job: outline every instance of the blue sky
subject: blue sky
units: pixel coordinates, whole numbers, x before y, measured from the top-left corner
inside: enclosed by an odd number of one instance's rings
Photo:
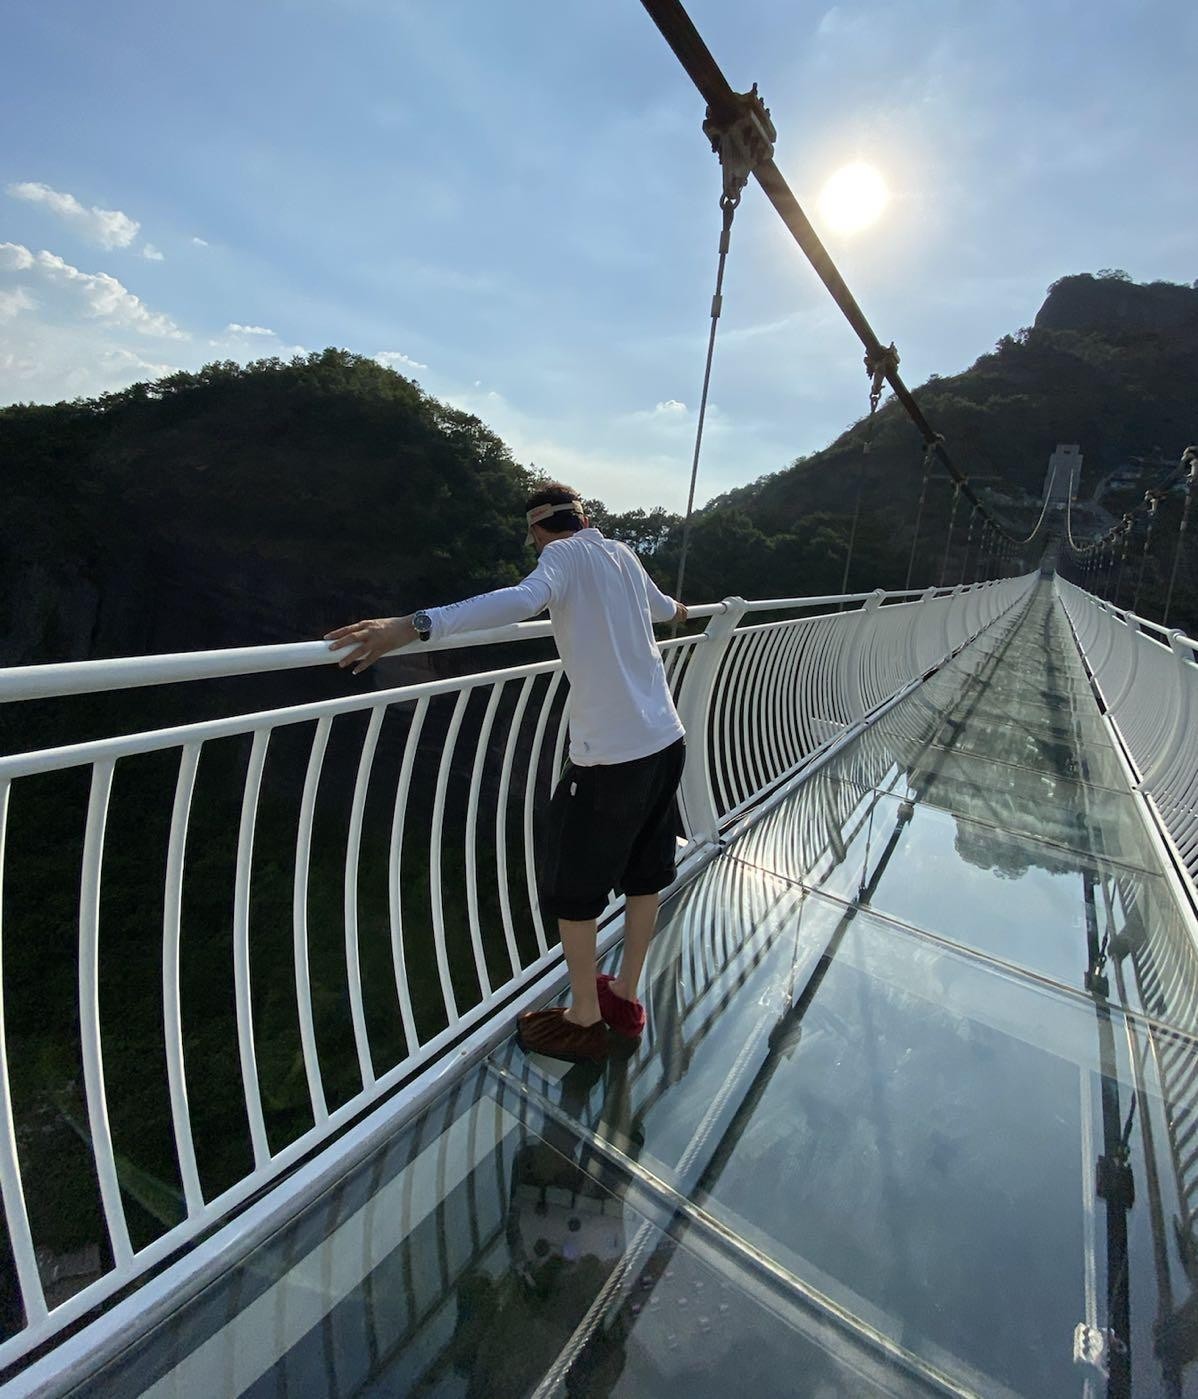
[[[195,4],[19,0],[7,7],[0,94],[0,403],[87,396],[179,367],[338,345],[391,362],[430,392],[477,413],[529,461],[619,508],[684,505],[719,229],[717,164],[701,134],[702,103],[637,0],[520,1],[268,0]],[[777,162],[815,223],[822,183],[848,160],[867,159],[883,173],[893,198],[877,225],[851,237],[819,230],[881,338],[898,342],[908,384],[963,369],[1001,335],[1031,321],[1049,283],[1063,274],[1118,265],[1140,280],[1198,278],[1198,137],[1192,115],[1198,10],[1189,0],[1078,5],[1071,0],[895,0],[882,4],[691,0],[690,13],[735,88],[757,81],[778,127]],[[759,191],[750,188],[735,222],[698,496],[702,500],[821,447],[865,410],[867,386],[858,344]]]

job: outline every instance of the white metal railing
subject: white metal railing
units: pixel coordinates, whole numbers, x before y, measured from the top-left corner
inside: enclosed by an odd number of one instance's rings
[[[567,744],[568,696],[559,660],[550,660],[356,695],[0,756],[0,917],[11,913],[23,870],[4,866],[15,826],[10,794],[56,773],[85,773],[90,783],[78,839],[77,1004],[86,1126],[79,1124],[97,1186],[105,1265],[67,1298],[49,1298],[44,1277],[50,1266],[28,1200],[38,1185],[21,1166],[29,1106],[14,1095],[5,1018],[14,987],[0,996],[0,1184],[11,1259],[26,1324],[0,1343],[0,1366],[11,1364],[226,1218],[392,1090],[432,1067],[561,963],[560,949],[541,918],[536,883],[537,811],[562,764]],[[940,590],[719,603],[690,609],[708,628],[660,642],[668,677],[690,739],[682,795],[685,872],[753,808],[1029,594],[1031,576]],[[123,829],[109,828],[115,778],[154,755],[175,765],[163,848],[160,939],[135,951],[160,967],[162,1070],[154,1070],[173,1149],[178,1216],[131,1231],[139,1174],[114,1137],[111,1108],[127,1093],[103,1055],[120,1044],[122,1026],[102,1022],[100,981],[121,972],[103,959],[109,934],[105,849],[140,837],[141,809]],[[189,869],[196,859],[197,789],[220,753],[237,782],[226,909],[228,1054],[200,1064],[210,1036],[188,1033]],[[320,643],[0,670],[0,704],[331,664],[329,648]],[[278,746],[294,751],[297,736],[306,752],[294,823],[286,837],[292,870],[289,914],[264,917],[254,892],[261,869],[282,859],[275,847],[263,854],[259,824],[272,782],[268,759]],[[286,963],[267,967],[269,993],[293,979],[299,1073],[304,1125],[275,1121],[281,1088],[262,1057],[263,945]],[[206,1183],[199,1147],[222,1135],[240,1140],[247,1164],[232,1182]],[[548,623],[526,623],[453,641],[452,647],[546,637]],[[336,987],[313,973],[313,957],[338,947]],[[0,950],[16,946],[27,931],[12,917],[0,928]],[[324,881],[340,879],[338,926],[331,928]]]
[[[1194,727],[1198,714],[1198,643],[1177,629],[1168,629],[1103,600],[1058,577],[1054,582],[1081,652],[1138,777],[1138,788],[1153,806],[1188,874],[1192,891],[1198,883],[1198,739]]]

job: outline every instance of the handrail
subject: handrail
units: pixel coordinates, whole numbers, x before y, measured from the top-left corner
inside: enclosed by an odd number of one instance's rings
[[[0,703],[60,697],[201,680],[264,674],[335,664],[339,656],[326,641],[314,641],[71,662],[48,663],[0,668]],[[387,657],[402,655],[423,656],[438,652],[523,642],[553,636],[548,620],[520,622],[489,630],[468,632],[438,641],[414,642],[385,653]],[[749,612],[777,611],[866,601],[873,593],[852,593],[799,598],[756,600],[745,605]],[[687,606],[689,620],[704,620],[723,614],[729,604],[722,602]],[[922,597],[922,590],[899,590],[883,594],[890,602]],[[951,588],[935,590],[936,595],[947,595]]]
[[[540,811],[559,764],[568,696],[560,660],[551,659],[336,698],[0,756],[0,885],[5,891],[4,949],[29,936],[12,893],[22,880],[13,829],[27,808],[7,795],[52,773],[78,768],[93,779],[79,821],[73,878],[78,880],[79,1003],[91,1164],[101,1191],[101,1253],[111,1263],[66,1300],[47,1301],[37,1260],[48,1209],[26,1204],[41,1185],[22,1165],[24,1124],[6,1073],[12,1054],[11,981],[0,998],[0,1191],[27,1322],[0,1344],[0,1366],[10,1365],[234,1214],[304,1157],[338,1139],[361,1114],[416,1076],[442,1071],[449,1052],[484,1032],[539,978],[560,975],[562,952],[539,916],[535,855]],[[683,787],[684,869],[693,870],[729,831],[883,707],[1027,596],[1031,575],[963,588],[722,602],[689,609],[709,626],[659,642],[690,741]],[[179,766],[163,812],[162,911],[157,942],[136,949],[161,971],[163,1064],[159,1139],[172,1145],[181,1219],[150,1240],[130,1228],[129,1143],[108,1111],[127,1091],[100,989],[131,949],[111,946],[124,862],[111,859],[112,843],[140,835],[120,822],[121,773],[145,754],[175,755]],[[204,779],[218,745],[233,741],[241,755],[230,800],[242,813],[230,831],[229,922],[217,939],[229,949],[223,1005],[226,1045],[218,1074],[195,1052],[184,971],[196,936],[188,877],[204,820]],[[329,664],[328,647],[320,643],[20,668],[0,673],[0,698],[12,701]],[[260,998],[265,969],[274,996],[296,997],[288,1013],[298,1030],[294,1058],[268,1053],[270,1016]],[[204,1176],[215,1133],[238,1138],[247,1163],[240,1178],[216,1188]],[[280,1136],[278,1075],[292,1062],[307,1122]],[[261,870],[286,866],[286,908],[266,918],[255,895]],[[283,838],[271,833],[272,782],[295,789]],[[486,635],[487,644],[545,637],[548,623],[524,623]],[[394,971],[394,986],[384,1027],[376,1005]],[[285,963],[263,968],[265,936]],[[330,948],[345,960],[340,974],[329,981]],[[613,928],[621,907],[615,900],[603,918]],[[791,613],[759,625],[750,614]],[[336,869],[336,890],[319,886]]]
[[[1140,777],[1138,787],[1155,811],[1188,878],[1190,896],[1198,903],[1198,746],[1192,723],[1198,701],[1198,641],[1177,629],[1168,629],[1103,600],[1058,576],[1054,582],[1079,649],[1106,706],[1107,713]]]
[[[337,663],[338,656],[326,641],[318,641],[23,666],[0,669],[0,703],[40,699],[208,679],[271,673]],[[532,640],[552,636],[550,621],[526,621],[484,631],[467,632],[435,642],[414,642],[387,652],[386,656],[415,655]],[[721,614],[725,607],[723,602],[687,608],[690,619],[705,619]]]

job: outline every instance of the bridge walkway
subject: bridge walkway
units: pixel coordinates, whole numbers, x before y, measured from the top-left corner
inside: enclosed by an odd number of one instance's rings
[[[596,1069],[525,1058],[507,1043],[283,1231],[76,1391],[84,1395],[425,1396],[811,1394],[1166,1395],[1195,1393],[1191,1249],[1198,979],[1190,915],[1177,903],[1057,603],[1047,585],[768,811],[667,905],[647,970],[648,1029],[641,1043]]]

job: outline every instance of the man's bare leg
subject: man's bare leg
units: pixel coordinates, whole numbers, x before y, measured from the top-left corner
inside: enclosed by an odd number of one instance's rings
[[[597,919],[579,921],[559,919],[559,934],[570,978],[571,1002],[565,1012],[565,1020],[584,1026],[592,1025],[601,1019],[596,990],[596,953]]]
[[[625,903],[624,938],[620,974],[611,982],[611,989],[620,997],[630,1000],[637,1000],[639,981],[651,940],[655,931],[660,900],[659,895],[655,893],[650,895],[627,896]]]

